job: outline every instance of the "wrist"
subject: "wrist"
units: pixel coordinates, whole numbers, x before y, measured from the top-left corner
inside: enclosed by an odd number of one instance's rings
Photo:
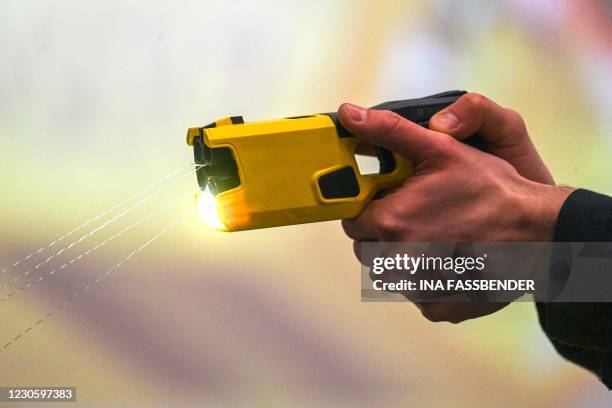
[[[543,184],[531,182],[531,186],[527,189],[526,209],[525,213],[528,219],[529,230],[528,235],[524,241],[539,242],[552,242],[554,238],[554,234],[555,228],[561,208],[568,197],[575,189],[568,186],[562,186]]]

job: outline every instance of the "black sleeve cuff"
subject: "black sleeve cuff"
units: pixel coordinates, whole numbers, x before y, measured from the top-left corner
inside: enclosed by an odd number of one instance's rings
[[[607,242],[612,241],[612,198],[601,194],[582,189],[577,189],[571,194],[567,198],[560,211],[555,229],[554,238],[554,242]]]
[[[539,319],[544,330],[559,353],[569,360],[594,372],[608,388],[612,388],[612,303],[553,303],[537,303]],[[612,242],[612,198],[580,188],[569,195],[561,208],[555,228],[554,242]],[[552,282],[560,283],[563,279],[556,277],[551,267]],[[557,245],[554,250],[564,252],[562,246]],[[567,253],[552,254],[561,257]]]

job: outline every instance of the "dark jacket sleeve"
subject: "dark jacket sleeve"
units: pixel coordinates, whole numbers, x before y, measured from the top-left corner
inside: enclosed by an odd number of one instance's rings
[[[612,303],[550,303],[537,303],[538,314],[541,326],[558,352],[567,359],[595,373],[607,387],[612,389]],[[612,198],[582,189],[578,189],[569,196],[562,207],[556,223],[554,241],[559,242],[612,242]]]

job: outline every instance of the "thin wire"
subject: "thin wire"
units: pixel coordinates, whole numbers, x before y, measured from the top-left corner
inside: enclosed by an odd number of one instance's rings
[[[28,275],[42,266],[48,263],[81,242],[95,234],[134,210],[138,208],[151,199],[159,194],[197,171],[201,167],[201,165],[182,175],[177,179],[167,184],[115,216],[94,229],[87,234],[84,235],[79,238],[38,264],[13,278],[11,282],[16,282],[21,278]],[[0,289],[6,288],[8,284],[4,284]]]
[[[193,166],[196,163],[192,163],[187,166],[184,166],[169,173],[144,189],[137,192],[91,219],[73,229],[47,244],[41,247],[36,251],[29,254],[25,257],[19,260],[13,264],[5,267],[0,272],[0,274],[18,266],[22,263],[27,261],[34,256],[39,254],[45,250],[52,247],[66,238],[86,227],[110,213],[120,208],[129,202],[143,194],[159,184],[171,178],[183,170],[184,168]]]
[[[167,208],[184,199],[186,196],[191,195],[198,190],[194,190],[188,192],[169,202],[148,215],[127,227],[98,244],[90,248],[71,260],[32,281],[14,291],[9,293],[2,298],[0,298],[0,303],[5,301],[49,277],[71,265],[110,242],[156,215]],[[2,289],[7,288],[7,283],[0,288]]]
[[[194,210],[192,209],[186,212],[147,241],[134,250],[125,258],[96,278],[92,283],[88,284],[76,292],[72,294],[69,298],[52,309],[42,318],[27,328],[22,332],[0,348],[0,352],[4,350],[22,338],[35,328],[56,314],[62,309],[70,304],[76,299],[95,286],[99,285],[101,281],[107,277],[113,272],[117,270],[134,256],[142,251],[147,247],[167,233],[187,218]]]

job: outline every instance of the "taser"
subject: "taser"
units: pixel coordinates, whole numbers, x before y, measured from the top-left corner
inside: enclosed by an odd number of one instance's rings
[[[340,125],[335,112],[245,123],[241,116],[224,118],[206,126],[189,128],[186,143],[193,146],[198,184],[201,190],[196,199],[201,215],[210,226],[223,231],[236,231],[350,218],[355,217],[379,191],[398,186],[413,173],[411,163],[402,156],[379,147],[373,148],[380,165],[379,173],[361,175],[355,156],[360,141]],[[422,98],[388,102],[377,105],[371,109],[392,111],[407,119],[426,127],[432,116],[458,99],[466,91],[450,91]]]

